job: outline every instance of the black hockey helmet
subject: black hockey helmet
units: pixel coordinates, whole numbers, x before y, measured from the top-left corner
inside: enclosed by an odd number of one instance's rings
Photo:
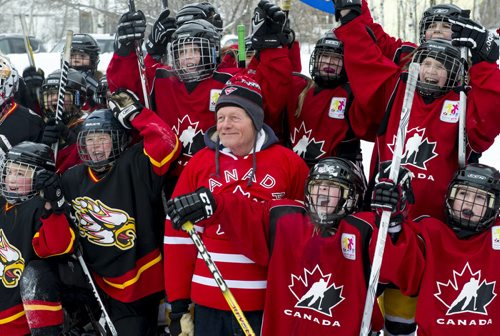
[[[420,64],[421,68],[420,71],[421,75],[428,61],[427,58],[431,58],[437,61],[441,64],[439,68],[443,67],[447,73],[447,77],[443,86],[438,85],[434,79],[428,80],[419,76],[417,83],[417,89],[419,93],[425,96],[429,96],[438,97],[461,85],[461,78],[463,70],[463,65],[461,61],[460,53],[459,49],[451,45],[450,41],[439,39],[434,39],[422,43],[416,50],[413,56],[412,62],[416,62]],[[431,64],[427,66],[435,67],[436,66]]]
[[[80,158],[84,164],[97,170],[104,170],[114,164],[115,161],[126,148],[129,142],[129,136],[126,130],[114,116],[110,109],[99,109],[92,112],[83,122],[79,131],[77,141],[77,147]]]
[[[425,10],[419,24],[420,44],[426,41],[425,36],[427,30],[431,24],[438,22],[449,22],[449,18],[454,18],[460,16],[462,10],[457,6],[453,4],[439,4],[429,8]]]
[[[36,143],[28,141],[24,141],[14,146],[8,151],[2,164],[0,185],[2,193],[8,203],[13,204],[23,202],[33,197],[37,192],[34,188],[34,178],[37,173],[43,170],[55,171],[55,166],[52,149],[47,145],[40,143]]]
[[[472,163],[458,170],[451,182],[448,189],[446,202],[447,222],[450,227],[456,231],[479,232],[484,231],[493,225],[498,217],[500,209],[500,172],[495,168],[482,164],[476,163]]]
[[[87,34],[74,34],[71,46],[71,51],[81,52],[89,55],[90,61],[90,65],[85,65],[77,66],[71,65],[71,67],[75,69],[89,74],[93,76],[95,75],[99,61],[100,48],[97,42],[91,35]]]
[[[188,4],[184,6],[177,12],[176,19],[176,23],[178,27],[182,26],[184,24],[189,21],[198,19],[202,19],[207,21],[211,23],[220,34],[223,28],[223,21],[218,11],[211,3],[207,2],[202,2],[200,3],[196,3]]]
[[[82,114],[81,109],[86,100],[87,94],[87,82],[81,73],[73,68],[68,69],[67,82],[65,90],[71,97],[71,103],[64,102],[62,121],[66,124],[72,119],[80,117]],[[48,119],[55,116],[57,105],[58,94],[61,78],[61,70],[56,70],[47,76],[44,81],[41,88],[41,92],[43,100],[43,110]]]
[[[10,99],[17,92],[19,83],[19,75],[17,71],[13,66],[10,60],[6,56],[0,55],[0,106],[4,105],[4,102]]]
[[[173,33],[170,53],[174,62],[173,67],[179,79],[183,82],[196,82],[211,77],[220,60],[220,36],[213,25],[208,21],[201,19],[196,19],[185,23]],[[200,55],[200,60],[198,64],[187,66],[181,66],[179,61],[184,51],[192,49],[199,51]]]
[[[103,75],[99,81],[98,84],[96,91],[94,94],[94,101],[101,106],[106,107],[109,96],[109,88],[106,75]]]
[[[366,181],[363,173],[361,169],[351,161],[345,159],[334,157],[322,159],[315,165],[311,169],[305,184],[305,205],[308,210],[312,220],[316,225],[320,225],[328,227],[335,227],[338,223],[340,219],[360,208],[362,203],[364,194],[366,190]],[[333,189],[328,187],[336,187],[340,191],[338,195],[330,194]],[[338,198],[334,205],[330,205],[334,198]]]
[[[339,82],[345,82],[347,79],[346,73],[343,66],[343,57],[344,53],[343,46],[343,42],[337,39],[333,32],[328,32],[318,40],[310,57],[309,70],[311,77],[319,86],[326,87],[336,86]]]

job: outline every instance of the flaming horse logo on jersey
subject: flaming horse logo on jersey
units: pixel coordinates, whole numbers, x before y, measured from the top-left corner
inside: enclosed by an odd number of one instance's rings
[[[0,277],[1,281],[6,288],[13,288],[17,286],[24,270],[25,262],[20,251],[14,246],[10,244],[5,235],[2,229],[0,229]]]
[[[131,217],[125,212],[119,209],[114,209],[105,205],[99,200],[94,200],[88,197],[79,197],[72,201],[78,222],[80,236],[86,238],[90,242],[102,246],[115,246],[122,250],[126,250],[134,246],[134,242],[136,237],[135,219]]]

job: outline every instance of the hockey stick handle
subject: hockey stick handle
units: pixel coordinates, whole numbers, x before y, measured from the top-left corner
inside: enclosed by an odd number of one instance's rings
[[[189,221],[188,221],[182,225],[182,229],[189,234],[199,252],[212,274],[216,283],[221,290],[223,295],[240,326],[246,336],[255,336],[255,334],[249,323],[240,307],[230,290],[217,267],[206,248],[200,237],[196,232],[193,224]]]
[[[66,89],[68,78],[69,66],[71,54],[71,48],[73,36],[73,30],[68,30],[66,34],[66,38],[64,50],[62,56],[61,69],[59,85],[57,106],[56,107],[55,120],[56,124],[61,122],[64,111],[64,106]],[[53,146],[54,158],[54,162],[57,162],[57,156],[59,144],[59,141],[56,141]]]
[[[29,34],[24,14],[21,14],[20,17],[22,29],[23,31],[25,48],[27,53],[30,66],[35,67],[35,63],[33,51],[31,45],[29,38]]]
[[[237,26],[238,46],[238,68],[245,68],[246,66],[246,55],[245,34],[245,27],[242,23]]]
[[[282,9],[285,13],[288,19],[289,12],[291,8],[291,0],[283,0],[282,3]]]
[[[466,110],[467,98],[465,90],[465,66],[467,62],[467,55],[468,51],[466,47],[461,47],[460,50],[461,55],[462,71],[462,88],[459,95],[459,119],[458,142],[458,163],[461,168],[465,167],[466,163],[466,147],[467,143],[466,128]]]
[[[387,234],[391,216],[391,211],[383,211],[381,216],[374,255],[371,269],[360,332],[360,336],[365,336],[369,335],[373,308],[375,302],[377,286],[379,279]],[[395,146],[393,154],[393,159],[391,163],[389,177],[393,181],[397,181],[402,157],[403,149],[406,137],[406,133],[408,124],[420,67],[419,63],[411,63],[409,67],[408,76],[402,108],[400,120],[395,142]]]
[[[103,302],[98,292],[89,270],[83,258],[81,251],[77,248],[76,255],[84,273],[85,274],[90,285],[92,289],[94,295],[101,309],[104,316],[105,321],[109,328],[112,335],[114,336],[118,336],[117,331],[106,310]]]
[[[144,99],[144,103],[145,107],[149,109],[151,106],[149,94],[148,85],[146,77],[146,71],[144,61],[144,56],[142,50],[142,40],[140,41],[135,41],[134,45],[137,58],[139,74],[141,82],[142,91]],[[135,12],[136,10],[135,4],[134,0],[129,0],[128,3],[130,12]]]

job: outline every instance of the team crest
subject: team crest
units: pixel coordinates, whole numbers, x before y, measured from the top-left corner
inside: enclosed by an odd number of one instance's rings
[[[2,284],[7,288],[13,288],[17,286],[22,275],[25,267],[25,261],[22,257],[21,251],[11,244],[8,240],[2,229],[0,229],[0,276]]]
[[[323,149],[325,141],[317,140],[311,136],[312,130],[307,130],[304,122],[302,122],[299,129],[295,128],[291,137],[291,141],[294,145],[292,149],[295,153],[307,161],[308,160],[316,160],[322,157],[326,153]]]
[[[345,258],[351,260],[355,260],[356,258],[356,236],[353,234],[342,233],[341,240],[341,244],[342,252]]]
[[[487,308],[496,296],[495,289],[496,281],[489,281],[481,276],[481,271],[479,270],[474,273],[470,266],[468,262],[460,272],[453,270],[453,278],[449,280],[445,283],[437,282],[437,291],[434,295],[440,302],[446,306],[447,309],[446,316],[465,313],[471,313],[483,315],[488,315]]]
[[[435,152],[436,142],[430,142],[428,138],[425,135],[425,128],[423,129],[416,127],[406,132],[406,143],[404,147],[401,162],[402,165],[410,165],[420,169],[427,170],[427,162],[439,155]],[[393,154],[396,141],[396,136],[394,136],[392,144],[388,144],[390,150]]]
[[[93,244],[101,246],[115,246],[123,251],[134,247],[136,236],[136,232],[135,219],[131,217],[125,212],[119,209],[114,209],[105,205],[99,200],[94,200],[88,197],[78,197],[72,202],[76,217],[80,236],[86,239]]]
[[[332,314],[331,310],[345,299],[342,295],[343,286],[336,286],[332,278],[332,274],[327,274],[325,276],[317,264],[314,269],[311,271],[304,269],[304,276],[291,274],[291,284],[288,286],[290,291],[297,301],[294,308],[313,310],[332,318]]]
[[[331,118],[338,119],[342,119],[346,118],[344,116],[346,107],[346,103],[347,99],[344,97],[333,97],[330,103],[330,107],[329,109],[328,116]]]
[[[449,123],[457,123],[459,119],[459,111],[460,113],[459,105],[459,101],[457,101],[445,100],[445,101],[442,108],[440,116],[440,120]]]
[[[209,111],[215,112],[215,110],[216,104],[222,90],[218,89],[211,89],[210,93],[209,106]]]

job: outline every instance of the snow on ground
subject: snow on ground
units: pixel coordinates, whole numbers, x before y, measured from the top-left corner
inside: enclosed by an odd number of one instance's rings
[[[60,53],[37,53],[35,56],[35,60],[36,66],[42,68],[45,72],[46,76],[55,70],[60,68]],[[480,162],[495,167],[500,170],[500,136],[497,136],[496,140],[492,147],[482,154]],[[24,68],[29,65],[28,59],[26,54],[12,54],[8,56],[21,74]],[[369,164],[373,146],[374,144],[362,141],[362,147],[365,171],[368,175]],[[304,45],[302,57],[302,73],[309,76],[309,54],[313,50]],[[100,61],[98,69],[104,72],[106,69],[112,56],[112,53],[105,53],[100,55]]]

